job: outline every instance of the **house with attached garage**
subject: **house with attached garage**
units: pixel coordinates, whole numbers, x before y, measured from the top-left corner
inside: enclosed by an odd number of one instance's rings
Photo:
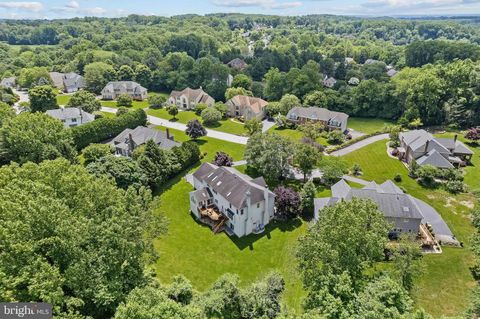
[[[175,141],[173,136],[170,133],[168,127],[165,132],[152,129],[143,126],[139,126],[134,129],[127,128],[114,138],[110,143],[115,148],[115,154],[121,156],[130,156],[136,148],[145,144],[150,140],[152,140],[163,149],[170,149],[181,146],[181,144]]]
[[[268,187],[262,176],[254,179],[230,167],[221,167],[208,163],[203,163],[198,170],[192,174],[192,183],[195,189],[189,194],[191,211],[198,220],[210,226],[215,234],[224,230],[227,234],[242,237],[254,233],[261,233],[274,216],[274,205],[275,195]]]
[[[61,121],[65,127],[73,127],[82,125],[91,122],[95,120],[95,116],[94,115],[84,111],[79,108],[69,107],[71,108],[61,108],[49,110],[46,111],[46,114]]]
[[[168,100],[169,105],[176,105],[179,109],[189,110],[193,109],[199,104],[205,104],[209,107],[213,107],[216,101],[208,94],[201,89],[202,88],[196,89],[187,88],[181,91],[172,91]]]
[[[134,100],[138,100],[140,101],[146,99],[148,95],[148,90],[139,84],[139,83],[131,81],[113,81],[115,82],[110,82],[101,90],[102,99],[107,100],[113,100],[118,98],[122,94],[126,94],[130,96]]]
[[[245,121],[249,120],[253,118],[262,119],[265,117],[265,107],[267,106],[268,102],[260,98],[241,95],[237,95],[232,98],[226,102],[228,109],[228,115],[232,117],[242,117]]]
[[[463,166],[470,161],[474,153],[463,143],[457,139],[457,134],[452,138],[439,138],[434,136],[423,129],[399,133],[400,147],[398,148],[399,158],[409,164],[414,161],[421,166],[429,164],[438,168],[453,168],[456,166]]]
[[[287,114],[287,119],[291,122],[297,124],[308,122],[318,122],[324,125],[327,129],[332,130],[337,129],[343,132],[347,131],[347,127],[349,115],[345,114],[346,113],[331,111],[325,108],[313,107],[293,107]]]
[[[86,83],[83,77],[76,73],[72,72],[68,73],[50,72],[49,74],[52,81],[55,87],[62,91],[66,93],[72,93],[86,87]]]

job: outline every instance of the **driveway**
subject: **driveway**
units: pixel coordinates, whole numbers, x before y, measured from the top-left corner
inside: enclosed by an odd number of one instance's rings
[[[266,119],[265,118],[262,122],[262,132],[266,132],[274,126],[275,126],[275,122],[274,121],[270,121]]]
[[[17,114],[18,114],[22,111],[19,105],[22,102],[29,102],[29,98],[28,93],[27,91],[19,91],[15,89],[13,89],[13,92],[20,97],[18,102],[14,104],[13,108],[14,108]]]
[[[389,134],[379,134],[381,135],[376,135],[357,142],[349,146],[331,153],[328,155],[335,156],[343,156],[371,144],[381,140],[387,139],[389,138]]]
[[[207,136],[213,138],[243,145],[247,144],[248,137],[246,137],[218,131],[217,130],[207,129]],[[177,122],[172,122],[168,120],[148,115],[148,120],[151,124],[156,125],[162,126],[182,131],[185,131],[187,127],[185,124]],[[116,113],[118,109],[107,107],[102,107],[102,111],[110,113]]]

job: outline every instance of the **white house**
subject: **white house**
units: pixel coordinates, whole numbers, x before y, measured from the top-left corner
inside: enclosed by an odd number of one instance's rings
[[[209,107],[213,107],[216,101],[208,94],[201,89],[195,89],[187,88],[181,91],[172,91],[168,100],[169,105],[175,105],[181,109],[193,109],[199,104],[205,104]]]
[[[50,72],[49,74],[52,81],[55,87],[67,93],[72,93],[77,91],[83,88],[85,88],[86,84],[84,78],[80,75],[76,73],[72,72],[68,73]]]
[[[94,115],[84,111],[78,108],[70,107],[72,108],[63,108],[48,110],[46,112],[48,115],[59,120],[63,123],[65,127],[73,127],[88,123],[95,120],[95,116]]]
[[[193,174],[193,184],[195,191],[190,192],[190,208],[192,213],[201,221],[211,226],[214,233],[224,230],[230,235],[241,237],[254,233],[261,233],[274,216],[274,205],[275,195],[268,188],[263,177],[253,179],[231,167],[219,167],[209,163],[204,163]]]
[[[113,100],[122,94],[126,94],[130,96],[134,100],[139,100],[141,101],[147,98],[148,94],[148,90],[139,84],[139,83],[131,81],[113,81],[115,82],[110,82],[105,86],[101,92],[102,99],[107,100]]]

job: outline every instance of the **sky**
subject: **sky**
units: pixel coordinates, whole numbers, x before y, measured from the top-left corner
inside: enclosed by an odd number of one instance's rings
[[[344,15],[394,16],[405,15],[445,15],[468,14],[480,14],[480,0],[159,0],[155,1],[147,0],[50,0],[12,1],[0,0],[0,18],[54,19],[89,16],[118,17],[133,14],[168,16],[191,13],[202,14],[224,12],[255,13],[281,15],[331,14]]]

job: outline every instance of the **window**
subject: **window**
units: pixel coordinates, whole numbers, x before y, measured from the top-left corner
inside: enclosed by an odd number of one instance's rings
[[[76,118],[72,118],[71,121],[73,122],[77,122],[77,119]]]
[[[260,203],[257,203],[257,208],[261,207],[260,206]]]
[[[244,213],[244,210],[242,208],[241,210],[241,215],[245,214]]]
[[[229,208],[232,208],[232,206],[230,202],[229,204]]]

